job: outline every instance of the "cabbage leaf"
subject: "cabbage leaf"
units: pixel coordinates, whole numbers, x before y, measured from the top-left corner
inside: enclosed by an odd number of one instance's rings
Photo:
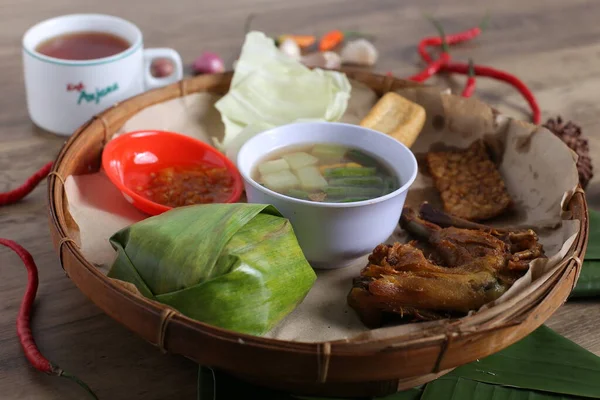
[[[236,156],[238,150],[246,140],[263,131],[280,125],[309,120],[334,122],[340,119],[346,110],[350,96],[351,86],[345,74],[340,72],[309,68],[280,51],[276,46],[273,40],[261,32],[252,31],[247,34],[232,80],[229,92],[215,104],[225,126],[225,135],[221,141],[215,140],[215,146],[226,153],[230,158]]]

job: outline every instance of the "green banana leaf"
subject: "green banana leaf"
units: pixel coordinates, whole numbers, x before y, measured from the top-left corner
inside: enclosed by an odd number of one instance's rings
[[[114,234],[109,241],[118,254],[107,276],[134,284],[142,295],[170,306],[189,317],[213,325],[243,333],[261,335],[267,332],[295,308],[304,298],[316,280],[316,275],[302,253],[291,225],[273,206],[243,203],[199,205],[177,208],[162,214],[140,221]]]
[[[479,382],[517,387],[523,389],[547,392],[569,396],[578,396],[592,398],[600,398],[600,358],[545,326],[544,325],[522,340],[497,353],[472,363],[457,368],[445,376],[466,378]]]
[[[499,400],[507,399],[516,400],[600,399],[600,358],[543,325],[524,339],[497,353],[472,363],[460,367],[428,384],[384,397],[377,398],[377,400],[484,400],[488,399]],[[204,379],[203,386],[217,389],[203,396],[198,391],[198,400],[217,400],[233,398],[254,398],[280,400],[300,399],[305,400],[326,400],[322,398],[294,396],[254,386],[238,380],[218,371],[198,375],[200,388],[200,378]],[[200,366],[201,370],[210,370]]]
[[[313,397],[297,396],[287,393],[255,385],[246,381],[241,380],[221,371],[216,371],[210,368],[204,366],[200,366],[198,371],[197,394],[197,400],[219,400],[242,399],[279,400],[346,400],[341,398],[332,399],[321,397]],[[389,396],[379,398],[376,400],[419,400],[422,393],[422,387],[411,389]]]
[[[589,209],[589,235],[587,248],[580,276],[576,285],[569,298],[576,298],[600,296],[600,212]]]
[[[387,396],[378,398],[377,400],[419,400],[423,392],[424,386],[418,386],[420,387],[413,388],[406,390]]]
[[[420,387],[413,388],[400,392],[390,395],[382,397],[372,398],[375,400],[420,400],[423,392],[424,386],[418,386]],[[298,400],[358,400],[356,399],[330,398],[318,397],[293,396],[292,395],[291,399]]]
[[[456,377],[441,377],[427,385],[422,395],[416,399],[425,400],[436,400],[455,399],[466,400],[470,399],[483,400],[568,400],[582,399],[581,397],[569,396],[565,396],[557,394],[545,393],[519,389],[484,383],[464,378]]]

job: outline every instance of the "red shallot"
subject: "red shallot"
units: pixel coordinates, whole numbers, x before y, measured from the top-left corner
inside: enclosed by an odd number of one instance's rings
[[[222,73],[225,69],[224,64],[222,60],[217,54],[210,52],[205,52],[195,60],[192,66],[195,73],[198,74],[205,74]]]
[[[154,61],[151,65],[151,75],[157,78],[162,78],[170,76],[175,70],[173,63],[169,59],[159,58]]]

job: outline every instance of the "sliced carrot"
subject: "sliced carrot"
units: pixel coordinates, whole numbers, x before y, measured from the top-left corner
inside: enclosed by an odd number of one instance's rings
[[[344,39],[344,33],[339,30],[333,30],[328,32],[322,36],[319,45],[319,51],[328,51],[332,50],[342,43]]]
[[[278,42],[282,42],[287,39],[291,39],[295,41],[297,45],[301,48],[306,48],[312,46],[316,41],[316,37],[311,35],[298,35],[287,34],[283,35],[278,36]]]

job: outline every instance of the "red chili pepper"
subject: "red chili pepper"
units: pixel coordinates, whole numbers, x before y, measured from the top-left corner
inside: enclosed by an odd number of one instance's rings
[[[446,42],[450,45],[461,43],[472,39],[480,35],[485,29],[489,20],[489,15],[487,15],[478,26],[464,31],[446,35]],[[443,43],[439,35],[434,37],[427,37],[421,40],[418,46],[418,51],[422,59],[427,63],[431,63],[433,60],[427,51],[427,47],[434,46],[439,46]]]
[[[33,175],[23,184],[17,188],[11,191],[3,193],[0,193],[0,206],[15,203],[23,198],[31,192],[49,173],[52,167],[53,162],[50,162],[45,165]]]
[[[450,61],[450,57],[448,53],[444,52],[440,56],[440,58],[433,62],[429,64],[425,69],[418,73],[414,75],[407,78],[409,80],[419,82],[423,82],[440,71],[443,67],[445,65]]]
[[[465,87],[462,93],[462,97],[467,97],[465,98],[471,97],[475,90],[476,82],[474,66],[472,59],[469,59],[468,79],[467,80]]]
[[[332,50],[342,43],[344,39],[344,33],[339,30],[333,30],[328,32],[321,37],[319,44],[319,51],[328,51]]]
[[[446,35],[447,43],[450,45],[460,43],[471,39],[479,35],[481,32],[480,28],[476,27],[469,30],[453,34]],[[428,37],[420,40],[418,47],[418,51],[424,61],[430,64],[433,60],[427,51],[427,47],[440,45],[440,37]]]
[[[441,41],[442,51],[440,57],[436,61],[429,63],[427,67],[419,73],[406,79],[418,82],[423,82],[440,71],[441,68],[450,61],[449,49],[448,45],[446,41],[446,37],[442,27],[436,20],[430,19],[438,31],[440,35],[439,37]]]
[[[539,106],[533,94],[527,86],[519,79],[515,76],[504,71],[492,68],[493,67],[478,65],[474,65],[474,71],[476,76],[490,77],[510,84],[518,90],[525,98],[528,102],[532,110],[532,120],[535,124],[539,124],[541,119],[541,114]],[[453,73],[468,74],[469,66],[463,63],[449,63],[442,66],[442,71]]]
[[[90,388],[85,383],[74,376],[67,373],[57,366],[53,364],[41,354],[34,340],[30,326],[31,314],[31,310],[36,294],[38,286],[38,270],[33,258],[29,252],[17,243],[11,240],[0,238],[0,244],[6,246],[12,250],[20,257],[24,264],[28,274],[28,283],[19,311],[17,319],[17,333],[24,353],[30,364],[40,371],[50,375],[66,378],[78,384],[90,394],[95,400],[99,399]]]

